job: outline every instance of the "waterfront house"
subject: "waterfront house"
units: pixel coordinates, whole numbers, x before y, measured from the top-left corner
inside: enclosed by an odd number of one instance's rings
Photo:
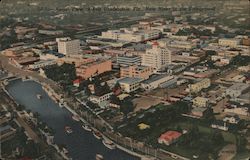
[[[169,145],[177,141],[178,139],[182,134],[176,131],[168,131],[162,134],[161,135],[158,139],[158,143],[162,144]]]

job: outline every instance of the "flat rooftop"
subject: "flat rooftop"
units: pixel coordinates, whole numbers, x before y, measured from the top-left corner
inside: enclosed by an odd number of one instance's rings
[[[120,83],[123,83],[132,84],[140,82],[142,79],[140,78],[126,77],[124,78],[123,78],[117,81]]]
[[[159,75],[155,74],[153,75],[152,75],[149,79],[144,81],[143,83],[149,84],[155,81],[157,81],[165,77],[170,76],[165,74],[161,74]]]

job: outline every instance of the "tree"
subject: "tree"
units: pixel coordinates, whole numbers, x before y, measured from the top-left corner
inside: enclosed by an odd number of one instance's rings
[[[120,105],[121,104],[121,100],[115,95],[111,95],[110,98],[110,102],[115,104]]]
[[[128,113],[132,112],[134,110],[134,106],[132,102],[129,100],[124,100],[121,104],[120,108],[120,112],[122,112],[125,116],[126,119],[128,114]]]
[[[85,89],[85,93],[88,97],[89,96],[91,95],[91,91],[90,91],[89,87],[86,87]]]
[[[238,135],[240,136],[235,136],[236,140],[237,151],[240,152],[244,151],[245,147],[247,143],[246,138],[244,136]]]
[[[220,145],[224,143],[224,138],[221,132],[216,130],[215,129],[212,133],[211,138],[212,142],[216,145]]]

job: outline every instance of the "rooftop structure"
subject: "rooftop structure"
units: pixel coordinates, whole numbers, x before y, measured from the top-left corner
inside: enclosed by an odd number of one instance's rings
[[[250,87],[250,86],[249,84],[241,83],[236,83],[230,87],[226,89],[226,95],[228,95],[232,98],[234,98],[238,97],[243,93],[245,92],[243,91],[247,91]]]
[[[70,55],[79,54],[80,50],[80,40],[76,39],[74,40],[68,39],[70,38],[66,38],[64,39],[57,39],[58,45],[58,52],[66,55]]]
[[[152,49],[147,49],[145,54],[142,54],[142,65],[147,66],[153,67],[156,70],[160,70],[167,66],[167,65],[171,64],[171,51],[166,48],[164,48],[160,47],[158,43],[156,42],[152,45]]]
[[[177,141],[177,140],[182,134],[176,131],[168,131],[162,134],[161,135],[158,139],[158,143],[163,144],[169,145]]]
[[[148,79],[151,74],[152,76],[153,72],[153,68],[146,66],[140,66],[132,65],[134,66],[121,67],[120,70],[120,77],[132,77],[144,79]]]
[[[81,77],[85,79],[92,77],[105,72],[113,70],[112,69],[112,64],[111,60],[99,60],[95,61],[83,64],[76,68],[76,70],[77,76]]]
[[[123,91],[127,92],[128,93],[135,91],[140,88],[140,82],[143,80],[140,78],[134,78],[126,77],[124,78],[123,78],[119,80],[118,81],[118,82],[120,85]]]

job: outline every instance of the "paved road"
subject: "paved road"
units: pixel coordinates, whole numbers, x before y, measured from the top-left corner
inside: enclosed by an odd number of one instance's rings
[[[25,130],[32,140],[33,139],[36,143],[41,142],[39,137],[38,136],[30,127],[19,115],[16,119],[18,122]]]
[[[51,86],[54,90],[59,91],[57,90],[61,90],[60,86],[58,84],[51,80],[41,76],[39,73],[31,71],[24,70],[16,67],[13,65],[9,63],[9,58],[1,54],[0,55],[0,61],[2,65],[3,68],[10,73],[12,73],[17,76],[23,77],[26,76],[30,76],[39,81],[43,83],[45,83]]]

